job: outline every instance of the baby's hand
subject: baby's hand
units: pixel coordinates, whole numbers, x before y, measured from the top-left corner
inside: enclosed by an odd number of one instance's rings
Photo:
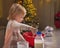
[[[24,40],[21,38],[23,37],[18,37],[17,42],[20,41]]]
[[[31,30],[33,35],[35,35],[37,31],[37,29],[33,27],[31,27],[31,29],[29,30]]]

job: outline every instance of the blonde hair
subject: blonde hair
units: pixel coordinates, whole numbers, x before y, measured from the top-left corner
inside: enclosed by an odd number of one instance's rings
[[[20,4],[14,3],[11,7],[9,11],[9,15],[7,19],[10,20],[10,19],[13,20],[14,18],[13,17],[14,15],[24,13],[26,16],[26,9],[22,6]]]

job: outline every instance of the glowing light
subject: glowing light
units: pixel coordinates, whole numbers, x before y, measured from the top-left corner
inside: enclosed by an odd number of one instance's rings
[[[52,1],[50,0],[46,0],[47,3],[50,3]]]

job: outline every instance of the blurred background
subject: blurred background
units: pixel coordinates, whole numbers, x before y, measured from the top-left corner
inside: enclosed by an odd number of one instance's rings
[[[56,28],[54,21],[55,22],[55,16],[60,11],[60,0],[0,0],[0,48],[2,48],[3,45],[3,42],[4,42],[5,29],[6,29],[6,26],[8,21],[7,21],[7,17],[9,13],[9,10],[12,4],[14,3],[18,3],[24,6],[26,9],[27,10],[27,14],[23,23],[29,24],[29,25],[31,25],[39,29],[39,30],[43,30],[45,27],[49,25],[50,26],[54,27],[54,28]],[[60,23],[59,24],[60,25]],[[59,19],[60,20],[60,19]],[[60,21],[59,22],[60,22]]]

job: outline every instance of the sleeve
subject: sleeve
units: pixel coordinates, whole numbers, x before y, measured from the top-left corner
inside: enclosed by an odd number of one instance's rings
[[[30,30],[31,28],[35,29],[37,29],[33,27],[26,24],[20,23],[13,23],[14,28],[19,28],[20,30],[24,29],[22,30]]]
[[[26,30],[30,30],[32,27],[33,29],[33,27],[26,24],[20,23],[20,25],[21,29]]]
[[[23,30],[31,30],[31,31],[33,34],[38,31],[37,30],[37,29],[31,26],[21,23],[14,22],[12,26],[14,26],[15,29],[19,29],[21,33]]]

